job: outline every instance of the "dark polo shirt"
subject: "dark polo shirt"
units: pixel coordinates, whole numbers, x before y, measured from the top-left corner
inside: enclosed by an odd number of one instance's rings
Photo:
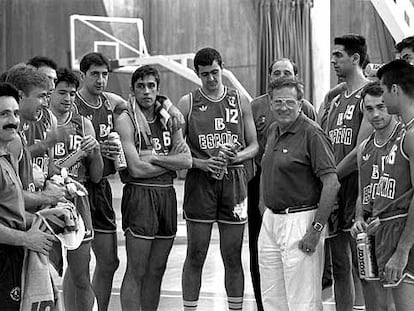
[[[270,126],[275,120],[271,110],[270,109],[270,97],[266,94],[255,98],[252,102],[252,111],[257,133],[257,137],[259,145],[259,150],[255,158],[256,164],[260,166],[260,164],[263,154],[267,139],[267,132]],[[302,110],[311,120],[316,120],[316,112],[314,108],[310,102],[304,99],[302,101]]]
[[[325,174],[336,172],[336,166],[331,143],[328,137],[322,130],[317,123],[311,120],[301,113],[297,119],[282,133],[276,123],[273,123],[269,129],[266,147],[261,164],[262,170],[261,181],[263,185],[263,196],[265,205],[273,211],[283,210],[287,208],[295,208],[316,205],[319,201],[322,188],[322,183],[319,177]]]
[[[0,193],[1,197],[0,208],[0,224],[12,229],[24,231],[26,230],[26,224],[22,185],[20,180],[16,172],[17,168],[17,164],[9,154],[1,153],[0,156]]]

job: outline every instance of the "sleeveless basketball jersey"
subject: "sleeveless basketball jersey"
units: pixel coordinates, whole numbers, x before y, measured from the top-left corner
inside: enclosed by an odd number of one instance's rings
[[[41,111],[39,116],[36,121],[32,121],[24,120],[22,128],[23,133],[26,137],[27,145],[30,146],[38,142],[45,140],[47,132],[50,131],[52,122],[51,119],[51,111],[44,107]],[[43,156],[33,157],[32,162],[38,165],[46,175],[48,173],[49,157],[47,151]]]
[[[212,99],[207,96],[201,88],[191,93],[190,94],[190,110],[187,122],[187,142],[190,148],[192,156],[201,159],[207,159],[213,156],[217,156],[220,144],[228,143],[233,144],[236,140],[242,145],[242,149],[246,146],[244,135],[244,126],[239,93],[235,90],[229,89],[225,87],[223,95],[218,99]]]
[[[31,192],[35,192],[35,187],[33,177],[33,169],[31,155],[28,149],[27,143],[25,135],[21,132],[19,132],[20,137],[22,145],[22,149],[18,159],[19,174],[20,180],[21,178],[22,186],[23,190],[26,190]]]
[[[363,143],[363,147],[361,153],[359,176],[361,188],[361,201],[364,211],[371,215],[373,202],[374,201],[380,175],[381,161],[389,152],[403,127],[402,123],[397,123],[388,139],[384,143],[380,145],[375,142],[375,133],[371,134]]]
[[[94,128],[97,141],[100,142],[104,141],[108,139],[108,135],[114,127],[113,122],[113,113],[108,99],[105,95],[101,94],[99,97],[100,104],[95,107],[87,103],[83,97],[77,91],[74,103],[77,112],[88,119],[92,122]],[[103,177],[105,177],[116,172],[114,165],[114,161],[102,156],[104,165]]]
[[[54,157],[54,162],[59,164],[59,160],[62,160],[66,158],[71,154],[79,150],[84,136],[85,136],[84,127],[84,117],[81,116],[72,112],[70,112],[68,119],[62,124],[58,124],[58,128],[65,128],[65,132],[70,134],[66,135],[63,140],[56,143],[53,149]],[[85,159],[83,158],[82,160],[77,162],[68,168],[68,175],[73,178],[81,182],[86,181],[86,172]]]
[[[139,132],[139,128],[136,122],[133,110],[129,109],[127,113],[131,120],[134,127],[135,146],[138,152],[143,151],[151,151],[156,154],[168,155],[168,154],[172,148],[172,133],[162,125],[160,118],[157,113],[153,122],[147,122],[150,128],[151,134],[149,138],[151,144],[148,146],[143,136]],[[132,177],[127,169],[119,171],[119,172],[122,183],[136,183],[146,185],[171,185],[176,175],[176,171],[169,171],[159,176],[148,178],[136,178]]]
[[[410,205],[413,193],[413,185],[411,184],[410,167],[409,159],[403,150],[403,143],[406,131],[402,130],[389,149],[389,152],[385,155],[381,157],[379,165],[380,175],[378,179],[375,191],[375,198],[373,206],[373,216],[386,217],[406,213]]]
[[[346,91],[343,92],[335,98],[331,104],[333,106],[331,111],[328,116],[327,125],[327,131],[333,145],[335,158],[337,164],[352,150],[355,148],[358,134],[363,116],[361,108],[361,92],[362,88],[355,91],[350,95],[346,95]]]

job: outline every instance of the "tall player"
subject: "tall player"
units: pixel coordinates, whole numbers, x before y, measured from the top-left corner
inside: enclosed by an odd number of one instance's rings
[[[191,156],[190,151],[183,138],[181,129],[169,130],[165,123],[165,118],[158,112],[161,106],[159,93],[160,79],[158,71],[154,67],[146,65],[137,69],[131,77],[131,90],[134,95],[131,99],[128,113],[122,113],[116,121],[116,128],[119,133],[128,164],[128,168],[120,172],[121,180],[125,183],[122,200],[122,220],[126,239],[127,261],[127,267],[121,287],[121,302],[123,310],[157,310],[160,296],[161,283],[166,267],[168,257],[172,247],[177,228],[177,206],[176,195],[173,185],[173,178],[177,176],[175,170],[188,169],[191,165]]]
[[[113,128],[113,109],[119,105],[124,105],[125,101],[118,95],[105,91],[108,79],[109,62],[101,53],[89,53],[83,57],[80,63],[81,79],[83,83],[81,89],[76,93],[75,103],[78,113],[92,122],[96,134],[96,138],[100,145],[104,165],[103,178],[97,182],[87,181],[85,185],[88,191],[95,237],[92,244],[96,259],[96,267],[93,278],[93,288],[96,295],[100,311],[105,311],[108,307],[112,285],[113,276],[119,264],[117,252],[116,218],[112,203],[112,192],[107,176],[115,172],[113,159],[119,152],[117,145],[108,140],[108,135]]]
[[[249,101],[237,91],[227,88],[222,81],[222,58],[217,50],[210,48],[205,48],[198,51],[194,59],[195,70],[202,83],[202,87],[182,97],[178,105],[186,121],[183,131],[186,136],[193,157],[192,166],[186,177],[184,200],[184,216],[187,222],[187,236],[188,242],[186,259],[184,264],[182,282],[183,290],[184,310],[196,310],[198,303],[202,272],[210,241],[213,222],[218,222],[220,237],[220,248],[225,270],[225,284],[230,310],[242,310],[244,287],[244,278],[241,260],[241,252],[244,228],[247,218],[247,180],[243,162],[254,157],[258,149],[255,128]],[[228,147],[236,142],[242,146],[239,151]],[[221,174],[223,170],[227,171],[222,180],[213,178]],[[218,156],[219,149],[224,157]]]
[[[55,88],[55,84],[57,79],[57,75],[56,71],[57,69],[57,65],[55,61],[47,57],[43,56],[36,56],[28,60],[27,65],[33,66],[35,68],[40,72],[41,72],[46,75],[48,79],[50,84],[50,88],[49,89],[50,93],[49,95],[52,93]]]
[[[99,53],[88,53],[81,59],[80,66],[82,86],[75,98],[75,104],[78,112],[82,115],[91,120],[96,134],[96,138],[100,144],[104,164],[103,179],[96,183],[88,181],[86,185],[89,196],[95,235],[92,245],[97,260],[95,272],[93,278],[93,287],[98,301],[99,311],[107,310],[111,292],[113,276],[119,264],[117,252],[116,219],[112,203],[112,191],[106,176],[116,173],[113,160],[119,153],[119,148],[116,143],[108,140],[108,135],[113,129],[114,116],[127,108],[126,103],[119,95],[105,91],[107,85],[109,70],[109,63],[105,56]],[[170,101],[164,101],[164,108],[179,122],[183,122],[181,114],[177,114],[178,110],[174,107]]]
[[[337,173],[341,186],[338,196],[338,208],[331,216],[331,220],[337,220],[337,226],[328,240],[331,249],[336,307],[338,311],[349,311],[353,309],[355,295],[352,260],[355,249],[355,242],[352,238],[349,231],[352,226],[355,212],[355,205],[358,192],[358,175],[356,161],[356,146],[372,132],[372,127],[363,117],[360,94],[363,87],[369,82],[363,74],[362,66],[367,56],[367,48],[365,38],[358,35],[345,35],[334,39],[334,45],[331,62],[337,75],[346,82],[346,90],[342,92],[334,99],[327,117],[326,130],[332,140],[337,167]]]
[[[53,164],[59,167],[66,167],[68,171],[69,176],[78,181],[83,183],[88,179],[92,182],[97,182],[101,180],[103,168],[103,163],[100,152],[99,144],[95,138],[95,134],[91,121],[71,111],[76,92],[79,82],[76,76],[71,72],[66,69],[62,69],[57,76],[56,88],[51,96],[50,107],[57,119],[58,123],[58,127],[64,128],[68,134],[56,143],[53,149]],[[84,240],[77,250],[68,251],[67,257],[68,261],[68,269],[65,275],[63,286],[64,287],[65,307],[69,310],[92,310],[94,299],[94,294],[90,283],[89,270],[91,241],[93,238],[93,230],[89,202],[87,197],[75,197],[74,202],[85,223],[86,231]]]

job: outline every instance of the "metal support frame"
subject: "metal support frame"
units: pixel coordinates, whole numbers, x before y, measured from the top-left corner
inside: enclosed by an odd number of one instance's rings
[[[136,57],[122,58],[117,59],[118,68],[112,70],[116,73],[133,73],[139,66],[146,65],[159,65],[198,85],[201,85],[201,81],[193,70],[188,67],[188,61],[194,59],[194,53],[150,56],[147,49],[143,32],[143,21],[139,18],[131,18],[109,17],[81,15],[70,15],[70,33],[71,65],[73,70],[79,70],[79,64],[75,54],[76,43],[75,36],[75,22],[78,21],[108,38],[108,41],[94,41],[94,49],[97,50],[97,46],[102,45],[116,46],[115,47],[119,56],[119,46],[122,46],[136,54]],[[102,22],[114,22],[136,24],[139,36],[139,49],[133,47],[102,29],[92,23],[90,23],[95,21]],[[224,69],[223,74],[232,84],[236,88],[251,101],[252,97],[242,85],[231,71]]]

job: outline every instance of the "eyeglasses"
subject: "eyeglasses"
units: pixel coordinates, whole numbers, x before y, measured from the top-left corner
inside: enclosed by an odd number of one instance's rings
[[[279,109],[283,107],[287,107],[287,108],[291,109],[295,107],[297,103],[297,100],[292,98],[278,98],[271,100],[270,107],[271,105],[271,109]]]

